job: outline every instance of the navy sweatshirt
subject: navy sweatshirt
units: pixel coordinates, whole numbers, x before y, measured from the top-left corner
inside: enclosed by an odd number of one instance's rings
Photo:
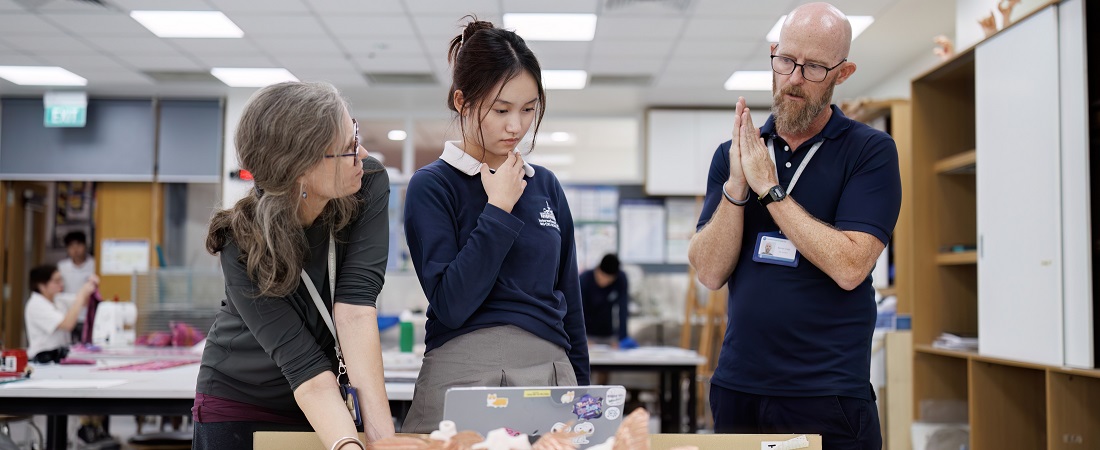
[[[573,222],[561,184],[550,171],[541,167],[525,178],[528,184],[510,214],[488,203],[479,173],[474,170],[460,171],[443,160],[438,160],[416,171],[410,180],[406,196],[405,217],[406,238],[414,266],[429,303],[425,341],[427,353],[458,336],[483,328],[506,325],[513,325],[566,349],[580,386],[589,384],[589,362],[576,259]]]

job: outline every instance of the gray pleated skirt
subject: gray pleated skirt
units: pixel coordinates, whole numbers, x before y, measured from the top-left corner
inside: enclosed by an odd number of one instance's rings
[[[564,349],[515,326],[507,325],[477,330],[455,338],[429,352],[425,357],[415,386],[412,406],[400,430],[403,433],[429,433],[437,428],[443,417],[443,406],[445,392],[451,387],[486,386],[576,386],[578,381]]]

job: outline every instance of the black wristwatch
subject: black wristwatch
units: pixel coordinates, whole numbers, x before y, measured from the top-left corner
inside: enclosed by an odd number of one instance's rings
[[[769,203],[781,201],[787,197],[785,189],[780,185],[776,185],[769,189],[758,197],[758,200],[761,205],[766,207]]]

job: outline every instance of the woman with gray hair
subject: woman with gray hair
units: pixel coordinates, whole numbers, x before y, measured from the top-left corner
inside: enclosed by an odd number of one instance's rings
[[[385,392],[375,302],[383,283],[388,251],[388,178],[382,166],[360,146],[357,123],[349,115],[347,104],[333,86],[325,83],[288,82],[265,87],[252,96],[241,115],[235,138],[241,168],[251,171],[255,184],[250,193],[231,208],[214,214],[205,245],[212,254],[220,254],[227,294],[209,332],[198,377],[193,412],[195,449],[252,449],[254,431],[315,430],[325,449],[366,449],[357,434],[362,428],[370,442],[395,433]]]

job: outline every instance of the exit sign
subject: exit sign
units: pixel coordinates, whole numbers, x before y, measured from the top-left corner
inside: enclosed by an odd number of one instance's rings
[[[86,111],[87,107],[82,105],[58,105],[45,108],[45,112],[44,123],[46,127],[84,127],[86,123]]]

